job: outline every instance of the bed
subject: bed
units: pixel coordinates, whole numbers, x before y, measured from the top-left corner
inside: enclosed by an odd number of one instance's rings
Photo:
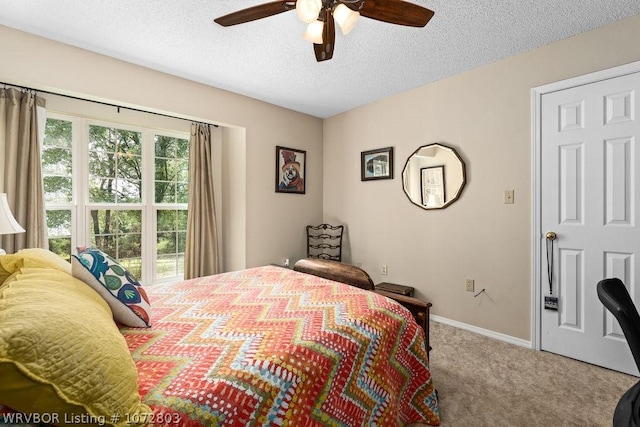
[[[411,311],[386,296],[368,290],[372,280],[362,270],[343,264],[337,266],[306,260],[297,265],[297,272],[277,266],[259,267],[170,284],[146,286],[151,309],[150,328],[120,327],[118,332],[125,343],[127,355],[119,363],[128,369],[116,369],[116,378],[134,375],[135,393],[131,390],[131,380],[127,381],[128,392],[119,391],[112,401],[128,395],[126,402],[117,401],[109,409],[86,405],[66,408],[75,418],[59,410],[53,424],[124,425],[237,426],[370,426],[399,426],[411,423],[439,425],[437,400],[429,369],[425,335]],[[24,404],[0,386],[0,403],[5,405],[4,416],[17,414],[11,408],[26,416],[38,412],[32,403]],[[0,323],[9,319],[3,313],[4,283],[0,288]],[[30,282],[27,277],[7,286],[16,290]],[[73,281],[62,276],[59,271],[49,271],[48,277],[58,276],[67,284]],[[101,403],[107,399],[99,394],[86,399]],[[2,339],[0,335],[0,375],[3,374]],[[21,268],[23,276],[40,267]],[[53,411],[39,409],[40,413],[51,418]],[[90,359],[102,351],[86,350]],[[98,381],[107,381],[107,375],[102,371]],[[80,311],[89,303],[83,300]],[[85,341],[84,348],[94,344]],[[112,412],[120,414],[115,420]]]

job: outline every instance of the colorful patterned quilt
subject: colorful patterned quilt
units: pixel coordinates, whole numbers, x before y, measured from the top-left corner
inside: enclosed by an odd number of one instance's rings
[[[154,310],[150,329],[122,329],[139,371],[139,390],[144,402],[153,407],[155,425],[208,426],[399,426],[414,422],[439,425],[436,397],[427,362],[423,333],[404,308],[387,298],[368,291],[275,266],[267,266],[185,281],[181,283],[146,287]]]

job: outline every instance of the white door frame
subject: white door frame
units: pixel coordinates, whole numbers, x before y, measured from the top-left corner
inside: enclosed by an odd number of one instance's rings
[[[541,248],[544,230],[541,230],[541,136],[541,115],[542,95],[600,81],[640,72],[640,61],[608,69],[533,88],[531,92],[532,130],[532,186],[531,190],[532,198],[532,235],[531,239],[532,245],[532,282],[531,286],[532,294],[531,347],[536,350],[541,350],[541,332],[542,284],[543,277],[541,277],[542,265]]]

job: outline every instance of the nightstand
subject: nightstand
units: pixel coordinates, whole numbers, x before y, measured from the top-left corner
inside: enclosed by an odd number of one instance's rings
[[[375,285],[375,289],[378,290],[394,293],[406,296],[413,297],[414,289],[413,287],[407,286],[391,283],[383,282]]]

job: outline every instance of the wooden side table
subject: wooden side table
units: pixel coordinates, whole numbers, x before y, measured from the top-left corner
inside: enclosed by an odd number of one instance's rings
[[[407,296],[413,297],[414,289],[413,287],[402,285],[387,282],[383,282],[375,285],[375,289]]]

